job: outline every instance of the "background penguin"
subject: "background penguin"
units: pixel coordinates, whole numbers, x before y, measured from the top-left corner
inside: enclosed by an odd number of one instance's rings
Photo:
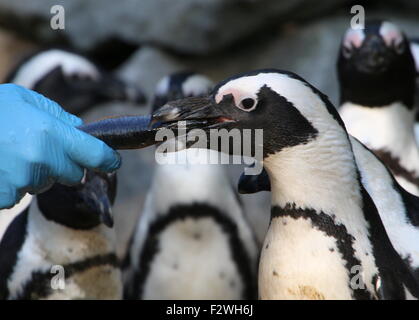
[[[349,133],[358,139],[374,152],[391,170],[400,184],[408,191],[419,196],[419,151],[414,133],[415,113],[414,103],[416,74],[414,60],[409,47],[409,43],[404,35],[394,24],[384,21],[371,21],[366,23],[365,30],[357,30],[349,29],[343,39],[337,65],[340,88],[341,102],[340,114]]]
[[[176,164],[164,164],[156,165],[152,186],[148,195],[133,238],[127,261],[128,266],[124,274],[125,298],[132,299],[247,299],[256,298],[256,273],[258,249],[254,236],[246,220],[237,197],[222,166],[215,164],[208,164],[207,150],[185,150],[169,154],[169,158],[177,160]],[[202,75],[182,72],[163,78],[157,86],[154,110],[172,99],[207,94],[212,87],[212,83]],[[187,162],[192,160],[203,160],[202,164]]]
[[[394,249],[388,237],[376,208],[364,184],[368,182],[363,171],[357,166],[351,149],[363,146],[349,137],[342,120],[334,107],[323,94],[295,74],[278,70],[258,70],[230,78],[217,85],[211,96],[193,100],[186,99],[172,102],[152,115],[161,126],[171,122],[190,119],[201,120],[201,128],[249,129],[264,128],[264,166],[269,176],[272,189],[272,212],[271,221],[262,251],[259,269],[259,294],[262,299],[399,299],[419,297],[419,285],[413,274]]]
[[[143,104],[146,98],[139,88],[123,82],[112,75],[106,73],[93,63],[83,56],[61,49],[49,49],[37,52],[31,55],[22,61],[10,72],[5,81],[17,84],[40,93],[57,102],[67,111],[77,115],[100,103],[110,101],[117,100]]]
[[[122,299],[122,279],[115,252],[115,234],[111,228],[113,223],[111,206],[115,198],[116,186],[116,174],[101,174],[87,171],[84,181],[78,186],[70,187],[57,184],[47,191],[41,194],[14,219],[8,226],[0,241],[0,299]],[[65,285],[65,289],[53,289],[52,284],[57,271],[54,266],[63,266]]]

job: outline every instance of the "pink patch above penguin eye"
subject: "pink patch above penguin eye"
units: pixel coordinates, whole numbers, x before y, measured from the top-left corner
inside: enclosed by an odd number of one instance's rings
[[[257,103],[257,99],[246,92],[240,91],[242,90],[230,89],[226,89],[226,90],[219,92],[218,93],[215,97],[216,104],[223,100],[224,96],[231,95],[233,96],[234,102],[236,106],[237,107],[245,111],[248,111],[253,110]]]
[[[239,90],[231,89],[227,89],[225,90],[217,93],[217,94],[215,98],[216,103],[218,103],[223,100],[224,96],[231,95],[232,95],[235,103],[237,106],[237,102],[240,101],[240,97],[242,96],[242,92]]]
[[[354,47],[358,48],[362,45],[363,39],[364,41],[365,36],[362,30],[358,29],[360,30],[349,29],[345,35],[344,39],[343,44],[346,48],[350,48]]]
[[[403,42],[403,35],[399,29],[394,25],[393,24],[388,22],[384,22],[381,27],[379,32],[384,41],[388,47],[390,47],[394,45],[401,45],[399,44]]]

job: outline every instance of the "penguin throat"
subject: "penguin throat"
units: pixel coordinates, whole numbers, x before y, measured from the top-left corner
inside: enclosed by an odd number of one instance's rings
[[[415,89],[415,72],[413,64],[409,64],[399,68],[394,68],[382,74],[369,75],[358,72],[349,74],[338,66],[338,74],[340,85],[340,91],[341,95],[340,100],[341,104],[348,102],[352,102],[373,108],[390,104],[400,100],[408,109],[413,109]]]
[[[333,212],[336,203],[342,202],[347,203],[352,200],[360,201],[358,174],[350,144],[345,132],[341,131],[332,134],[320,136],[315,140],[306,144],[284,149],[264,159],[264,166],[270,178],[272,193],[272,204],[282,207],[289,203],[294,203],[298,206]]]

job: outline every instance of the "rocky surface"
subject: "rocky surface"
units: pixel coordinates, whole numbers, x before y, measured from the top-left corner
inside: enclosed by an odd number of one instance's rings
[[[28,41],[25,41],[13,34],[2,29],[0,29],[0,81],[5,78],[6,75],[17,61],[21,59],[26,53],[32,50],[35,50],[36,46],[35,44]]]
[[[179,1],[167,0],[121,0],[116,3],[114,0],[74,0],[70,1],[56,0],[22,0],[16,1],[0,0],[0,23],[47,43],[65,40],[78,49],[90,49],[110,39],[118,39],[137,44],[151,43],[185,53],[205,53],[217,51],[244,37],[254,34],[258,30],[273,23],[277,24],[287,20],[311,18],[334,9],[349,1],[346,0],[329,0],[317,1],[315,7],[312,0],[289,0],[285,1],[271,0],[183,0]],[[58,4],[65,7],[66,27],[65,31],[52,31],[50,27],[51,7]]]

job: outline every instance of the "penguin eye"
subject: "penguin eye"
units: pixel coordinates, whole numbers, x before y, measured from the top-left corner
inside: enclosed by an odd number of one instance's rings
[[[347,59],[351,58],[353,52],[352,48],[349,48],[345,46],[342,47],[342,52],[343,56]]]
[[[404,41],[402,41],[396,44],[394,44],[394,47],[397,54],[402,54],[404,52],[405,48],[405,46]]]
[[[242,99],[240,103],[239,104],[239,108],[243,110],[248,112],[253,110],[257,104],[255,99],[248,97],[243,99]]]

